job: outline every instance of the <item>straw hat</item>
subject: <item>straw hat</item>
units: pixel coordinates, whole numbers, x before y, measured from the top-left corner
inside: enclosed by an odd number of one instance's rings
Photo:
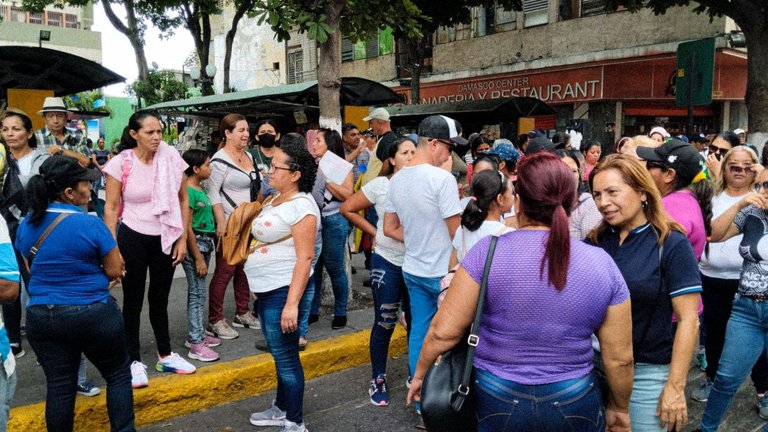
[[[61,112],[68,113],[72,111],[68,110],[62,98],[60,97],[46,97],[44,101],[43,108],[37,114],[43,115],[48,112]]]

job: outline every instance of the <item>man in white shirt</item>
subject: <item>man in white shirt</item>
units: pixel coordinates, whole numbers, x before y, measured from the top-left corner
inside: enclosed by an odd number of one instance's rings
[[[447,161],[456,145],[464,145],[468,142],[458,134],[457,121],[444,116],[436,115],[425,118],[419,125],[416,153],[408,166],[403,168],[391,178],[384,218],[384,235],[404,242],[406,250],[402,269],[405,282],[409,293],[412,318],[408,350],[410,374],[415,371],[422,343],[437,308],[437,299],[440,289],[440,280],[447,274],[451,250],[451,241],[460,223],[460,206],[456,179],[448,172],[439,167]]]

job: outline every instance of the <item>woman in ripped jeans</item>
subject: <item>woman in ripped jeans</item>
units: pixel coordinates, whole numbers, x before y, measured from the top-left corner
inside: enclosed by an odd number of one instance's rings
[[[415,152],[415,144],[407,138],[402,138],[389,144],[382,141],[377,148],[376,155],[383,163],[380,175],[366,184],[343,204],[340,211],[351,223],[374,239],[374,252],[371,262],[371,283],[376,313],[370,337],[370,352],[372,368],[372,376],[369,393],[371,403],[378,406],[388,406],[389,398],[386,387],[386,364],[389,345],[398,317],[398,312],[402,304],[409,322],[410,311],[407,305],[408,293],[402,276],[402,265],[405,252],[404,243],[383,235],[383,216],[390,178],[411,160]],[[359,212],[370,207],[374,204],[378,217],[377,227],[373,227]]]

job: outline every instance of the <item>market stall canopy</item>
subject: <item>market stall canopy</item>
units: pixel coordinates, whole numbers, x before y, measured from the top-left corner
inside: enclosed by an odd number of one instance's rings
[[[301,83],[276,86],[216,95],[195,97],[181,100],[156,104],[146,108],[158,110],[162,113],[220,117],[227,113],[239,113],[247,116],[281,115],[286,115],[300,109],[314,111],[319,111],[318,81],[308,81]],[[368,106],[401,103],[403,97],[388,87],[373,81],[357,77],[343,77],[340,92],[340,105]]]
[[[124,82],[125,78],[115,73],[99,64],[84,58],[61,51],[44,48],[25,46],[0,46],[0,94],[9,89],[25,89],[52,90],[56,96],[62,96],[95,89],[117,83]]]
[[[392,122],[398,126],[409,126],[416,125],[425,117],[436,114],[442,114],[454,118],[463,124],[491,124],[501,122],[509,122],[522,117],[531,117],[555,114],[555,110],[544,102],[538,99],[527,97],[511,97],[507,98],[434,104],[402,105],[402,106],[385,107],[389,111]]]

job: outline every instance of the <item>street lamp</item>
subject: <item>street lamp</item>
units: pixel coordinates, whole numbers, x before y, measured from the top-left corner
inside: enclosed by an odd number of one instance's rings
[[[45,41],[47,42],[50,41],[51,34],[51,30],[40,30],[39,33],[39,47],[42,48],[42,42]]]
[[[192,79],[195,86],[199,85],[202,91],[203,95],[208,95],[213,94],[212,83],[217,71],[216,65],[208,64],[205,68],[205,77],[202,77],[201,70],[197,67],[193,67],[190,71],[190,76]]]

